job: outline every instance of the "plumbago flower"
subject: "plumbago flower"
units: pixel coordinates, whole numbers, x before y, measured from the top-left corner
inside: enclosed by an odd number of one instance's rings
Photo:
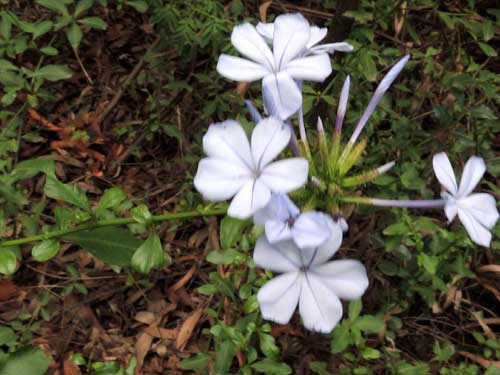
[[[302,104],[302,96],[301,91],[295,80],[306,80],[322,82],[332,71],[330,59],[327,53],[319,53],[308,56],[303,56],[311,37],[311,30],[309,22],[299,13],[279,15],[275,20],[273,30],[273,47],[272,51],[253,25],[246,23],[237,26],[233,29],[231,40],[233,45],[245,58],[223,54],[218,58],[217,71],[223,76],[234,81],[254,81],[262,79],[262,86],[267,88],[266,95],[271,95],[276,106],[276,115],[283,120],[287,119],[295,113]]]
[[[263,317],[268,320],[283,324],[287,324],[291,318],[298,304],[300,315],[306,328],[310,330],[325,333],[330,333],[342,317],[343,311],[340,299],[351,300],[361,298],[368,285],[368,279],[365,268],[360,262],[353,260],[346,260],[328,261],[336,252],[339,248],[342,240],[342,231],[338,225],[330,237],[322,246],[311,249],[299,249],[293,241],[285,241],[273,245],[263,236],[258,239],[254,253],[254,261],[257,266],[278,273],[282,274],[267,282],[259,291],[257,297]]]
[[[250,145],[244,130],[238,122],[231,120],[220,123],[212,124],[203,138],[203,148],[208,157],[201,160],[194,180],[195,188],[207,199],[213,201],[222,201],[234,197],[228,209],[228,215],[237,218],[248,218],[258,210],[266,206],[271,198],[271,193],[288,193],[301,187],[306,183],[308,174],[308,163],[306,159],[300,158],[291,158],[272,162],[283,150],[289,142],[291,135],[290,128],[275,118],[268,118],[260,121],[253,130]]]
[[[457,182],[450,161],[445,153],[440,153],[433,156],[433,167],[437,178],[441,184],[446,188],[447,192],[443,192],[441,195],[445,202],[444,211],[450,223],[457,215],[467,231],[472,241],[482,246],[488,247],[490,245],[492,236],[490,232],[499,218],[499,214],[494,197],[492,195],[484,193],[477,193],[471,194],[486,171],[486,165],[482,158],[475,156],[470,157],[465,165],[459,187],[457,187]]]
[[[303,56],[325,53],[333,54],[335,51],[344,52],[349,52],[353,51],[353,46],[350,44],[345,42],[331,43],[318,45],[326,36],[328,32],[328,28],[320,28],[316,26],[310,26],[310,37],[303,52]],[[259,33],[269,45],[273,43],[274,35],[274,23],[265,23],[259,22],[256,27],[256,28]]]
[[[342,226],[334,221],[330,216],[324,213],[316,211],[308,211],[301,214],[299,209],[286,194],[273,194],[268,205],[254,214],[254,223],[264,226],[267,239],[271,244],[292,239],[299,248],[313,248],[322,245],[336,230],[335,226]]]

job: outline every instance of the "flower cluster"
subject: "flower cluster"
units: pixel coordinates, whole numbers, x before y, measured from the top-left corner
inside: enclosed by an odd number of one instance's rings
[[[212,124],[203,138],[203,148],[207,156],[200,161],[194,181],[195,188],[209,201],[231,200],[227,212],[229,216],[242,219],[253,217],[254,223],[263,227],[265,234],[258,239],[254,251],[254,261],[258,267],[281,274],[265,284],[258,293],[257,298],[264,318],[282,324],[288,323],[297,307],[305,327],[313,331],[330,332],[342,317],[342,305],[339,299],[351,300],[360,298],[368,286],[368,277],[364,266],[356,260],[329,261],[339,249],[348,223],[339,215],[338,202],[421,208],[443,207],[450,222],[457,214],[473,241],[482,246],[489,246],[491,239],[490,231],[499,218],[494,197],[484,193],[471,194],[486,170],[484,161],[476,156],[468,160],[458,188],[448,157],[443,152],[434,156],[433,165],[437,178],[447,191],[442,193],[442,199],[427,201],[406,201],[378,199],[347,195],[343,189],[363,184],[388,171],[395,163],[390,162],[376,169],[354,176],[347,176],[348,171],[358,161],[367,141],[356,142],[375,108],[408,61],[410,56],[403,57],[383,78],[344,149],[340,152],[341,132],[348,101],[350,81],[348,76],[341,91],[333,141],[329,142],[325,136],[322,121],[318,119],[319,161],[314,159],[307,142],[302,114],[302,80],[323,81],[332,71],[329,55],[335,51],[350,52],[353,48],[347,43],[318,44],[326,36],[327,30],[313,26],[300,14],[285,14],[277,17],[274,23],[260,23],[255,27],[248,23],[234,27],[231,38],[232,44],[245,58],[221,54],[216,70],[226,78],[238,81],[262,81],[262,91],[267,118],[263,118],[250,101],[246,104],[256,124],[249,137],[241,125],[233,120]],[[307,185],[314,190],[305,210],[299,209],[288,194]],[[298,144],[290,117],[297,113],[301,143]],[[321,204],[321,199],[312,199],[316,194],[333,202],[330,206]],[[285,150],[288,145],[295,156],[286,158]],[[316,202],[325,212],[317,211],[312,202]]]

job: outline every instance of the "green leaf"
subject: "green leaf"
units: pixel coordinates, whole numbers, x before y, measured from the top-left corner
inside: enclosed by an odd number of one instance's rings
[[[324,362],[316,361],[314,361],[309,363],[309,367],[315,374],[322,375],[334,375],[329,371],[327,369],[327,364]]]
[[[274,359],[277,359],[279,355],[280,351],[278,347],[276,345],[275,338],[272,336],[268,334],[263,333],[259,333],[259,342],[260,348],[262,352],[266,357]]]
[[[87,197],[85,193],[78,186],[69,184],[65,184],[59,181],[53,176],[47,176],[44,192],[50,198],[57,200],[61,200],[65,202],[69,203],[82,209],[87,212],[91,212],[91,208]]]
[[[331,351],[334,355],[343,351],[349,346],[350,342],[350,329],[348,323],[345,321],[338,325],[335,329],[332,335],[331,347]]]
[[[159,237],[156,233],[151,233],[144,243],[136,250],[132,258],[131,263],[133,268],[137,271],[145,274],[149,273],[152,269],[157,268],[163,267],[165,262],[164,253]]]
[[[127,199],[127,195],[122,189],[115,187],[106,190],[100,199],[97,207],[97,211],[103,211],[109,208],[118,208],[118,205],[126,199]]]
[[[7,327],[0,327],[0,345],[5,345],[9,347],[13,347],[16,345],[17,341],[17,336],[11,328]]]
[[[17,71],[18,69],[16,66],[7,60],[4,59],[0,59],[0,72],[12,70],[13,71]]]
[[[372,360],[379,359],[381,356],[381,352],[373,348],[367,347],[365,347],[362,351],[362,357],[366,360]]]
[[[366,78],[367,80],[372,81],[372,82],[376,80],[377,76],[377,70],[375,62],[371,56],[368,53],[364,52],[359,54],[359,62],[361,66],[361,71]]]
[[[67,67],[63,65],[47,65],[29,74],[29,77],[36,78],[42,78],[53,82],[69,78],[73,75],[73,72]]]
[[[104,30],[107,28],[107,24],[101,18],[97,17],[89,17],[78,20],[78,23],[82,24],[87,25],[95,29]]]
[[[0,33],[3,37],[5,40],[9,40],[11,37],[12,19],[7,13],[3,13],[1,14],[0,25]]]
[[[39,262],[43,262],[47,261],[57,255],[60,249],[60,245],[58,241],[49,239],[50,240],[45,240],[38,244],[33,247],[32,251],[32,255],[35,260]]]
[[[147,206],[143,204],[139,205],[139,206],[132,208],[131,213],[133,219],[137,222],[141,224],[146,225],[150,224],[152,220],[152,215],[149,210]]]
[[[365,333],[376,333],[383,329],[385,325],[384,321],[374,316],[370,315],[365,315],[358,318],[355,323],[355,326]]]
[[[181,369],[193,371],[196,373],[200,374],[206,371],[210,357],[210,355],[203,353],[199,353],[192,357],[186,358],[181,361],[180,365]]]
[[[23,161],[17,164],[15,168],[12,173],[12,175],[15,181],[23,179],[28,179],[33,177],[39,173],[44,173],[53,176],[55,172],[55,168],[54,161],[48,158],[36,158]]]
[[[76,50],[80,44],[81,41],[83,37],[83,33],[80,27],[74,22],[73,22],[70,27],[66,34],[72,48]]]
[[[241,253],[233,249],[226,249],[228,250],[217,251],[213,251],[208,254],[206,258],[207,261],[214,264],[242,264],[245,260],[245,256]]]
[[[357,299],[359,300],[354,300],[350,302],[349,301],[348,314],[349,320],[353,321],[358,317],[360,312],[361,312],[362,307],[362,303],[361,299]]]
[[[137,239],[127,230],[116,227],[105,227],[84,231],[76,232],[62,237],[66,240],[79,245],[96,257],[111,265],[118,266],[129,266],[133,255],[137,248],[141,245],[141,241]]]
[[[54,56],[58,55],[59,51],[57,49],[53,47],[47,46],[48,47],[43,47],[39,50],[44,54],[50,56]]]
[[[220,232],[220,239],[222,248],[226,249],[230,248],[241,238],[242,232],[246,225],[248,225],[248,220],[241,220],[227,216],[221,221]]]
[[[53,360],[42,351],[29,346],[20,349],[15,352],[10,354],[0,368],[0,375],[19,375],[23,374],[30,375],[44,375],[52,361]]]
[[[280,363],[269,359],[265,359],[260,361],[256,362],[251,365],[251,368],[257,371],[265,374],[282,375],[287,375],[292,373],[292,369],[285,363]]]
[[[132,7],[137,11],[141,13],[145,13],[146,12],[148,8],[148,4],[144,1],[125,1],[126,4]]]
[[[41,36],[47,33],[51,30],[53,26],[53,22],[51,21],[46,20],[38,23],[34,25],[33,33],[33,38],[36,39]]]
[[[433,275],[435,275],[437,271],[437,269],[439,265],[439,258],[435,256],[424,254],[426,253],[420,253],[417,258],[418,260],[419,265],[423,266],[427,272],[428,272]]]
[[[74,16],[75,18],[79,17],[82,13],[91,8],[94,2],[94,0],[82,0],[78,2],[75,8]]]
[[[216,374],[223,374],[229,371],[233,361],[233,359],[236,353],[235,346],[232,341],[228,340],[222,342],[218,347],[216,353],[215,361],[214,370]]]
[[[11,251],[11,249],[7,247],[1,247],[0,245],[0,274],[6,275],[6,276],[14,274],[16,270],[17,264],[17,258],[13,251]]]
[[[68,14],[68,10],[63,1],[57,0],[36,0],[37,3],[49,9],[66,15]]]
[[[481,49],[487,56],[491,57],[495,57],[498,55],[496,50],[492,47],[489,45],[485,43],[478,43],[478,44]]]

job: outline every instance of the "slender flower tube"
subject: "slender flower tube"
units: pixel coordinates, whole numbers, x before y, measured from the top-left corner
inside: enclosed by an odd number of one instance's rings
[[[263,317],[268,320],[287,325],[298,305],[301,318],[305,327],[310,330],[325,333],[331,332],[342,317],[343,311],[340,299],[351,300],[360,298],[368,286],[368,279],[365,268],[360,262],[353,260],[346,260],[328,261],[339,249],[342,238],[342,232],[339,225],[337,230],[322,246],[311,249],[301,249],[292,241],[281,242],[273,245],[264,237],[258,239],[254,253],[254,261],[256,266],[282,274],[267,282],[259,291],[257,297]]]
[[[308,161],[302,158],[291,158],[272,162],[283,150],[287,145],[291,137],[290,128],[275,118],[267,118],[259,122],[253,130],[250,144],[244,130],[238,122],[231,120],[211,125],[203,138],[203,148],[208,157],[201,160],[194,180],[195,188],[207,199],[213,201],[223,201],[234,197],[228,209],[228,215],[238,218],[248,218],[258,210],[266,206],[271,198],[271,193],[288,193],[301,187],[306,183],[308,174]]]
[[[494,227],[499,218],[499,214],[494,197],[492,195],[484,193],[472,193],[487,169],[484,160],[478,156],[473,156],[466,162],[459,186],[457,188],[457,182],[450,161],[445,153],[440,153],[433,156],[433,167],[437,178],[447,191],[441,194],[445,202],[444,209],[446,215],[450,223],[457,215],[473,242],[485,247],[489,247],[492,237],[490,230]]]
[[[267,92],[263,91],[264,101],[267,95],[271,95],[276,106],[276,116],[283,120],[287,119],[297,111],[302,103],[302,95],[296,81],[306,80],[321,82],[332,72],[330,59],[327,53],[320,53],[307,56],[303,54],[311,37],[310,24],[300,13],[279,15],[275,20],[273,32],[273,52],[253,25],[246,23],[237,26],[233,29],[231,40],[233,45],[245,58],[223,54],[218,58],[217,71],[223,76],[234,81],[254,81],[262,79],[262,86],[268,88]]]

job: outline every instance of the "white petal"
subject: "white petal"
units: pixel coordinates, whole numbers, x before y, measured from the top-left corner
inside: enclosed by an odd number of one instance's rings
[[[349,300],[354,300],[360,298],[368,287],[369,281],[367,276],[365,267],[359,261],[351,260],[339,260],[330,262],[317,266],[311,268],[308,273],[312,273],[318,276],[327,287],[332,290],[333,293],[342,299]]]
[[[465,165],[462,175],[458,192],[457,197],[464,197],[470,194],[474,189],[477,185],[484,174],[486,170],[486,166],[484,161],[481,157],[473,156],[468,159]]]
[[[328,30],[327,28],[320,28],[316,26],[311,26],[310,29],[310,36],[306,46],[307,49],[310,49],[317,44],[326,37]]]
[[[275,158],[279,155],[288,144],[291,136],[290,128],[277,119],[271,117],[261,120],[255,127],[252,133],[251,142],[251,151],[255,167],[260,171]]]
[[[269,73],[268,69],[263,65],[251,61],[246,59],[230,55],[222,54],[219,58],[216,69],[219,74],[229,79],[236,81],[254,81],[262,79],[265,75]]]
[[[241,189],[243,185],[251,180],[251,175],[244,165],[219,158],[205,158],[200,161],[196,175],[194,179],[194,184],[197,190],[207,199],[213,201],[220,201],[228,199],[235,195]]]
[[[456,199],[449,193],[445,192],[442,192],[441,195],[444,200],[445,198],[445,202],[444,211],[449,223],[451,223],[454,219],[458,212],[458,208]]]
[[[292,232],[289,226],[286,222],[270,220],[265,223],[265,230],[266,236],[269,242],[273,244],[275,243],[292,239]]]
[[[354,48],[351,44],[344,42],[340,42],[338,43],[331,43],[318,45],[311,48],[310,51],[311,54],[318,54],[325,53],[332,54],[336,51],[343,52],[352,52]]]
[[[274,57],[269,47],[261,36],[257,31],[254,26],[249,23],[243,23],[245,24],[238,25],[234,27],[231,37],[231,41],[235,48],[244,56],[262,65],[266,66],[269,71],[274,70]]]
[[[341,226],[336,222],[331,219],[327,221],[331,232],[330,237],[320,246],[314,251],[308,262],[310,262],[312,266],[322,264],[328,261],[337,252],[340,247],[342,240],[343,234]]]
[[[315,211],[307,211],[298,216],[293,225],[292,229],[293,239],[299,248],[315,248],[323,244],[331,235],[331,230],[327,221],[328,215]]]
[[[458,190],[454,172],[448,157],[444,152],[436,154],[433,158],[433,168],[435,173],[438,180],[452,195],[456,195]]]
[[[305,327],[310,330],[318,332],[327,333],[331,332],[342,317],[342,305],[338,297],[315,275],[311,273],[307,273],[302,279],[299,306],[299,311]]]
[[[458,215],[460,220],[464,226],[468,234],[472,241],[482,246],[487,247],[490,245],[492,236],[489,230],[480,224],[476,218],[467,211],[459,208],[458,211]]]
[[[301,13],[295,13],[293,14],[284,14],[277,17],[274,23],[273,46],[273,53],[279,69],[285,65],[304,51],[310,37],[310,25]]]
[[[347,232],[349,227],[347,222],[344,218],[340,217],[337,221],[342,231],[343,232]]]
[[[253,179],[250,181],[246,182],[233,199],[228,209],[228,215],[236,218],[245,219],[250,217],[258,210],[266,206],[270,199],[271,193],[268,187],[258,179]]]
[[[291,241],[283,243],[278,246],[269,243],[265,236],[258,237],[253,256],[253,259],[257,267],[279,273],[294,271],[300,269],[300,261],[296,247],[294,247]]]
[[[280,324],[287,324],[293,315],[299,299],[300,289],[298,272],[291,272],[276,277],[265,284],[258,292],[257,297],[263,318]]]
[[[251,154],[248,138],[244,130],[239,123],[233,120],[228,120],[223,122],[210,125],[206,133],[203,138],[203,148],[206,154],[210,157],[217,157],[231,161],[233,160],[242,164],[246,165],[248,169],[254,169],[253,160]]]
[[[283,120],[287,119],[295,113],[299,109],[302,104],[302,94],[297,84],[289,74],[285,72],[279,72],[277,73],[269,74],[265,76],[262,82],[263,88],[263,99],[266,104],[266,108],[269,114],[270,115],[274,115]],[[275,109],[271,112],[271,108]]]
[[[457,201],[459,208],[468,212],[482,225],[487,228],[490,229],[494,227],[499,218],[499,213],[497,208],[495,199],[492,195],[484,193],[477,193],[461,199]]]
[[[326,53],[323,54],[313,55],[292,60],[283,69],[292,77],[297,80],[305,80],[321,82],[331,74],[332,70],[330,58]]]
[[[268,165],[262,170],[260,179],[270,188],[272,192],[279,193],[287,193],[304,186],[307,181],[308,173],[308,163],[306,159],[302,158],[289,158],[287,159],[281,160]]]
[[[260,225],[264,226],[268,221],[275,221],[283,223],[293,218],[298,215],[300,211],[286,194],[272,194],[270,201],[266,207],[256,212],[254,216],[254,223]]]
[[[274,23],[265,23],[259,22],[256,27],[257,31],[264,39],[267,43],[272,44],[273,40],[274,28]]]

